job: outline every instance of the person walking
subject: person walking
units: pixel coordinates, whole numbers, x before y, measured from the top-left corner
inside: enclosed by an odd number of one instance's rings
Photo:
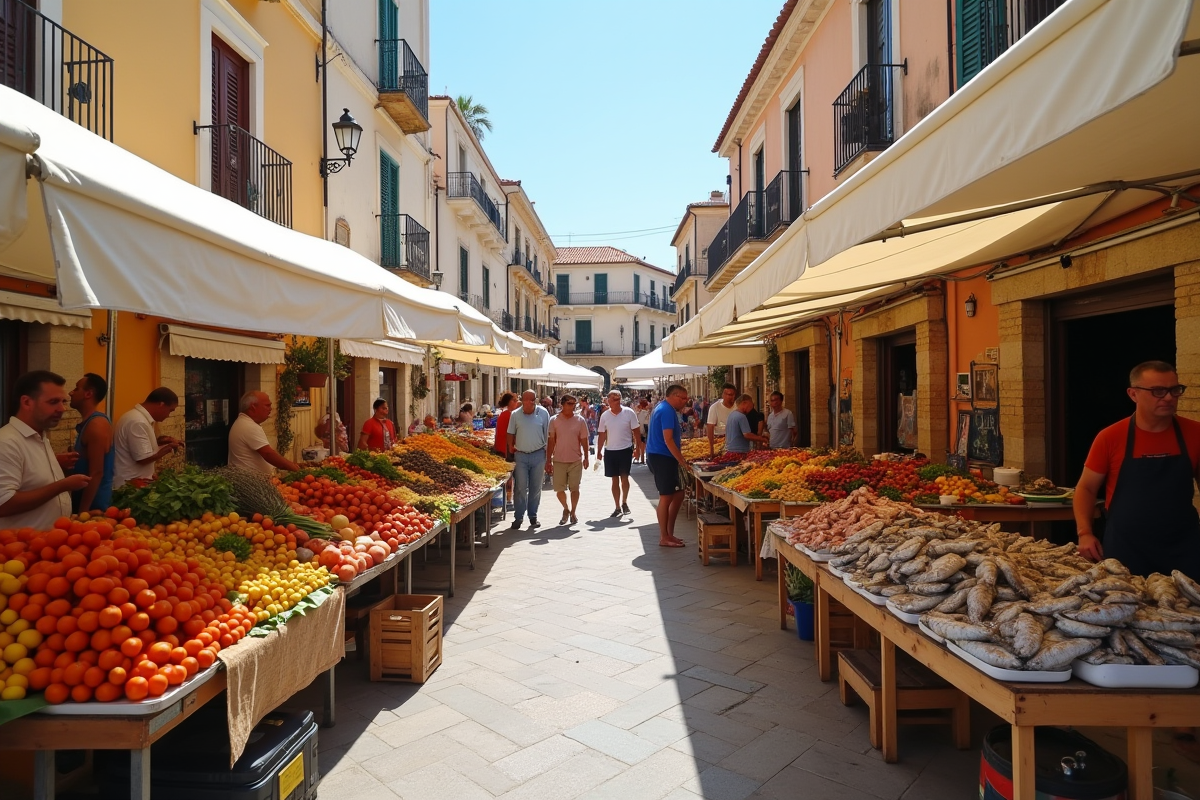
[[[550,421],[550,416],[546,409],[538,404],[536,394],[530,389],[521,394],[521,408],[511,413],[507,430],[508,450],[507,459],[515,464],[514,478],[514,520],[510,529],[519,530],[527,511],[529,515],[531,529],[539,526],[537,513],[540,502],[542,477],[545,472]]]
[[[650,413],[650,403],[644,396],[631,403],[631,407],[635,409],[636,418],[639,426],[642,439],[644,442],[647,436]],[[635,455],[635,459],[636,463],[644,463],[644,452]]]
[[[580,495],[579,489],[582,475],[589,465],[589,452],[587,424],[581,416],[575,414],[576,399],[570,394],[561,397],[561,412],[550,421],[546,469],[553,475],[553,487],[563,510],[559,525],[579,522],[576,514]],[[570,506],[567,501],[567,490],[570,490]]]
[[[613,389],[607,395],[608,407],[602,414],[598,423],[597,460],[603,460],[605,476],[611,479],[611,487],[615,508],[610,517],[615,519],[623,513],[629,514],[628,498],[630,487],[629,477],[634,456],[640,454],[642,447],[641,429],[634,410],[622,405],[620,391]]]
[[[665,398],[657,405],[651,415],[646,446],[647,461],[660,497],[657,512],[657,517],[660,530],[660,547],[684,547],[684,542],[673,534],[678,513],[685,497],[681,484],[680,469],[687,469],[687,463],[681,452],[681,425],[679,414],[687,400],[687,391],[683,386],[675,384],[668,387]]]
[[[75,512],[108,509],[111,505],[115,459],[113,444],[113,431],[110,418],[105,414],[97,410],[98,404],[103,401],[107,393],[107,382],[101,377],[93,373],[86,373],[69,393],[71,407],[81,414],[81,422],[76,426],[77,436],[72,449],[79,455],[72,473],[88,475],[91,479],[89,485],[79,492],[72,493],[72,507]]]

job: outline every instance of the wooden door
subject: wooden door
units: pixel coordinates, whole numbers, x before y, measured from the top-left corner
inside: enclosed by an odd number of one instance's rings
[[[799,446],[809,447],[815,444],[812,440],[812,432],[811,382],[809,349],[803,349],[792,354],[793,359],[792,372],[794,377],[790,396],[785,399],[784,407],[794,409],[797,425]]]
[[[247,207],[248,184],[250,180],[247,147],[237,128],[249,130],[249,64],[215,34],[212,41],[212,125],[217,126],[234,126],[212,128],[211,191]]]

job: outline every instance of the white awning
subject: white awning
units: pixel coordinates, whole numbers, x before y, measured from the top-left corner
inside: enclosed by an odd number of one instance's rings
[[[614,378],[621,379],[638,379],[647,378],[651,379],[676,375],[701,375],[706,374],[707,368],[664,362],[662,349],[660,347],[639,358],[615,368],[612,373]]]
[[[92,324],[92,313],[88,311],[76,311],[64,310],[55,299],[0,291],[0,319],[6,319],[88,329]]]
[[[39,145],[39,139],[36,134],[23,125],[0,119],[0,250],[4,249],[24,231],[27,219],[27,206],[25,198],[27,154],[33,153]]]
[[[584,367],[571,364],[560,359],[554,355],[547,353],[544,358],[542,367],[537,369],[513,369],[509,371],[509,377],[528,380],[548,384],[580,384],[588,388],[602,388],[604,384],[604,377]]]
[[[374,359],[382,362],[415,365],[424,365],[425,349],[419,346],[383,340],[371,341],[372,342],[343,339],[338,341],[341,353],[352,357]]]
[[[171,355],[205,359],[264,364],[283,364],[285,360],[285,342],[257,338],[174,325],[162,325],[163,331]]]
[[[673,362],[697,366],[734,366],[764,364],[767,359],[767,350],[761,343],[740,341],[733,345],[725,346],[697,346],[684,348],[674,346],[673,337],[680,332],[678,328],[675,333],[663,339],[662,348],[665,357],[671,358]]]

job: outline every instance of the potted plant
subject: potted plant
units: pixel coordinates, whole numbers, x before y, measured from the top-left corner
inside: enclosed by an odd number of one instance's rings
[[[304,341],[294,337],[287,356],[287,364],[296,370],[300,386],[307,388],[321,388],[326,385],[329,371],[328,360],[328,339],[320,338],[310,341]],[[349,358],[339,352],[336,357],[336,376],[340,379],[347,377],[350,371]]]
[[[795,617],[798,636],[801,640],[810,641],[814,640],[814,618],[813,599],[814,583],[804,573],[790,564],[786,564],[785,583],[788,596],[788,601]]]

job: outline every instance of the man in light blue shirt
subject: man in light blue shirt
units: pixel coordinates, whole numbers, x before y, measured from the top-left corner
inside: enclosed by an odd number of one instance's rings
[[[748,394],[743,394],[737,400],[735,408],[729,415],[726,422],[726,431],[725,452],[748,453],[752,447],[751,442],[767,443],[768,439],[757,434],[752,428],[747,415],[753,408],[753,398]]]
[[[545,471],[550,422],[550,416],[544,407],[538,405],[536,394],[528,389],[522,395],[520,408],[512,412],[508,424],[508,459],[514,462],[514,519],[511,530],[519,530],[527,510],[532,528],[538,527],[537,511],[540,504],[541,490]]]

